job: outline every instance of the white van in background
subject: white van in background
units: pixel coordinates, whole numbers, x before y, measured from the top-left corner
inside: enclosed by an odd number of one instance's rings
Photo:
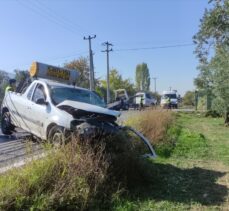
[[[134,96],[136,96],[135,100],[137,105],[140,105],[141,101],[141,98],[143,98],[143,105],[146,106],[152,106],[157,104],[157,100],[152,96],[148,93],[146,92],[139,92]]]
[[[163,91],[161,99],[161,106],[164,107],[176,108],[177,110],[179,101],[179,95],[178,95],[176,90],[172,90],[174,91]],[[170,105],[168,103],[169,101]]]

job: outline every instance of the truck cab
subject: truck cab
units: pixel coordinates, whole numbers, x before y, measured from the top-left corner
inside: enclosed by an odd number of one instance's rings
[[[129,97],[126,90],[124,89],[118,89],[114,91],[115,95],[115,101],[118,101],[122,99],[122,100],[127,101],[129,100]]]

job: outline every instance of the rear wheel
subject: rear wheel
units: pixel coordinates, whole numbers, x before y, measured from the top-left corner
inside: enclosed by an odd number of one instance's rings
[[[6,112],[3,112],[1,122],[1,129],[3,134],[7,135],[11,135],[13,133],[14,127],[11,122],[11,120],[10,113],[8,111],[4,111]]]

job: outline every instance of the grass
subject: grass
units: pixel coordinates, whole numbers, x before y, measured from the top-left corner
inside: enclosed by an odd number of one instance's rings
[[[154,145],[159,156],[156,160],[151,163],[150,169],[153,183],[144,188],[136,190],[131,197],[127,197],[117,202],[114,210],[189,210],[228,210],[229,204],[229,196],[228,194],[229,186],[228,182],[229,178],[229,143],[229,128],[224,127],[223,119],[219,118],[207,118],[197,113],[188,114],[182,113],[176,114],[176,120],[166,131],[166,137],[160,142]],[[160,145],[168,146],[167,151],[161,149]]]
[[[113,137],[107,137],[106,139],[90,140],[82,140],[73,135],[70,142],[65,146],[59,149],[53,150],[46,146],[47,150],[47,156],[39,160],[34,160],[22,168],[18,168],[7,172],[0,177],[0,210],[102,210],[100,209],[109,210],[114,200],[138,187],[143,186],[151,181],[150,175],[145,167],[149,161],[139,156],[138,147],[135,148],[136,143],[133,144],[128,140],[134,138],[126,133],[120,133]]]
[[[184,125],[182,126],[186,128],[190,131],[194,131],[198,133],[200,133],[204,135],[208,142],[208,150],[210,154],[206,159],[214,161],[218,161],[221,162],[229,167],[229,128],[224,126],[224,122],[222,118],[212,118],[210,117],[206,118],[201,115],[202,114],[195,113],[191,115],[189,115],[181,114],[179,119],[178,117],[179,124]]]
[[[217,118],[207,118],[197,113],[188,114],[157,111],[144,111],[140,117],[129,119],[126,124],[132,124],[151,140],[159,156],[156,160],[141,159],[138,155],[138,146],[129,141],[134,138],[128,134],[122,133],[115,137],[101,140],[96,143],[79,142],[76,138],[65,147],[41,160],[32,162],[23,168],[10,171],[0,177],[0,209],[5,210],[104,210],[128,211],[147,210],[227,210],[229,206],[228,188],[229,174],[228,140],[229,134],[229,128],[224,127],[223,119]]]
[[[31,162],[21,169],[14,169],[1,176],[0,181],[0,206],[1,210],[51,210],[70,208],[75,209],[83,209],[96,198],[97,189],[103,184],[107,168],[107,165],[102,155],[102,148],[98,148],[96,153],[89,147],[80,147],[76,142],[72,142],[67,146],[57,151],[49,153],[45,158]]]

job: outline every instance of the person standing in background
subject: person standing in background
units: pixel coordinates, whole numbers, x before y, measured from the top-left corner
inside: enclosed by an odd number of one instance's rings
[[[9,83],[5,90],[5,93],[9,91],[15,91],[16,89],[16,80],[15,79],[11,79],[10,78]]]
[[[140,111],[143,110],[144,110],[144,103],[143,105],[144,99],[142,94],[140,101]]]

